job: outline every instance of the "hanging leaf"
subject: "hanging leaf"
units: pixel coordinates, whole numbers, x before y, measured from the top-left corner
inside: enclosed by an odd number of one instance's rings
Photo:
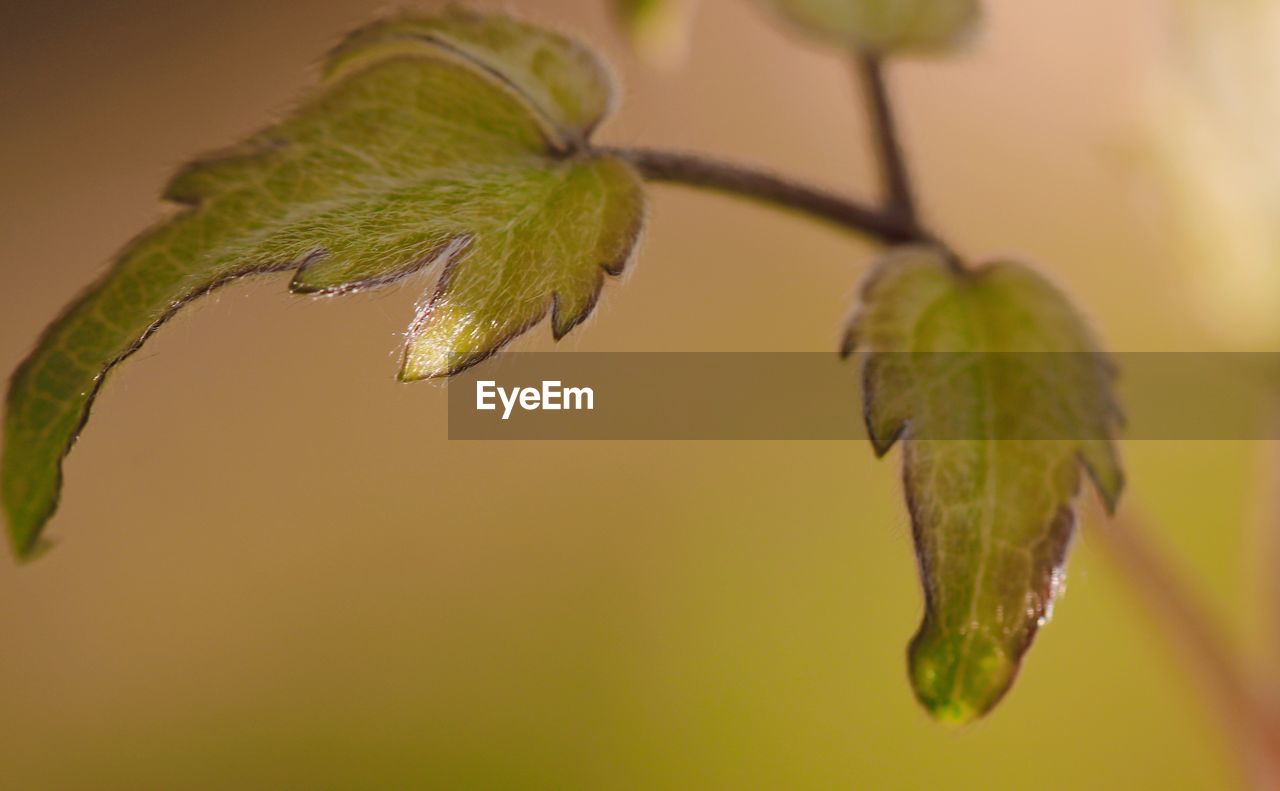
[[[978,0],[755,0],[761,5],[804,33],[838,46],[856,49],[871,54],[886,54],[898,52],[936,52],[952,48],[967,38],[977,25],[981,12]]]
[[[843,350],[861,352],[867,428],[877,453],[883,456],[896,442],[902,445],[904,480],[925,596],[925,616],[909,648],[910,674],[917,697],[934,716],[947,722],[967,722],[989,711],[1007,691],[1039,626],[1047,619],[1063,578],[1063,567],[1075,525],[1074,500],[1080,488],[1081,468],[1088,472],[1108,507],[1114,507],[1123,483],[1111,438],[1120,418],[1112,393],[1114,372],[1085,325],[1059,291],[1034,272],[1015,263],[998,263],[965,273],[952,268],[940,254],[928,248],[907,248],[885,256],[868,280]]]
[[[410,326],[400,376],[406,381],[452,374],[486,357],[549,314],[558,339],[589,315],[606,275],[622,271],[641,229],[645,205],[638,177],[626,163],[590,151],[582,143],[610,108],[613,93],[605,70],[590,53],[566,39],[506,18],[449,11],[432,17],[399,17],[359,30],[334,52],[323,89],[284,120],[230,151],[193,163],[175,176],[164,197],[186,208],[127,247],[109,271],[57,319],[10,381],[1,482],[11,544],[19,557],[31,554],[59,496],[61,459],[73,443],[108,372],[185,304],[227,282],[252,274],[293,271],[293,291],[331,296],[386,285],[434,264],[443,274]]]

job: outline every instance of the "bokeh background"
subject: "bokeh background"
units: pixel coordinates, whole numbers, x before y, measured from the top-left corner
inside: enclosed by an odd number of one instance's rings
[[[418,292],[412,288],[322,302],[287,295],[281,280],[260,280],[224,290],[176,319],[114,375],[68,465],[64,502],[49,530],[59,546],[27,567],[0,562],[0,788],[506,787],[593,788],[1219,788],[1241,783],[1223,730],[1124,582],[1084,531],[1070,562],[1068,589],[1007,701],[987,721],[958,732],[937,727],[914,704],[903,654],[922,608],[895,461],[877,462],[862,443],[471,443],[446,440],[446,386],[395,384],[395,353]],[[1022,254],[1055,274],[1118,351],[1225,349],[1231,342],[1200,319],[1150,135],[1174,123],[1162,103],[1186,75],[1169,67],[1175,1],[990,0],[984,35],[958,59],[907,62],[891,74],[926,210],[966,252]],[[139,230],[163,215],[157,190],[184,159],[252,132],[312,82],[315,62],[339,35],[382,8],[364,0],[44,0],[0,6],[0,369],[12,370],[56,312]],[[723,198],[658,187],[642,255],[624,283],[610,284],[595,318],[556,347],[539,327],[519,350],[831,350],[873,248],[829,229]],[[601,140],[719,152],[866,195],[875,176],[859,106],[843,59],[778,31],[743,0],[703,0],[683,67],[657,71],[629,54],[602,1],[509,0],[526,17],[583,34],[615,63],[626,95]],[[1275,448],[1259,443],[1128,443],[1129,497],[1159,524],[1159,540],[1243,653],[1276,667],[1274,615],[1263,604]]]

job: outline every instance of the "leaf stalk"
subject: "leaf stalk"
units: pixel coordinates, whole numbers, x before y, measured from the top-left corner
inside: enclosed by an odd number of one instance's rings
[[[939,239],[899,212],[875,207],[765,170],[729,162],[698,154],[641,148],[596,148],[596,153],[618,157],[634,166],[646,180],[707,189],[746,198],[804,215],[872,238],[886,244],[926,244],[947,249]]]
[[[903,222],[911,226],[918,225],[918,216],[909,172],[884,73],[884,62],[878,54],[855,54],[856,69],[861,81],[881,178],[884,202],[888,212],[901,218]]]

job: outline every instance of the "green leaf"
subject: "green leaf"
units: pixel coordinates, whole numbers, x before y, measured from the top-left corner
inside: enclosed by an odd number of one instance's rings
[[[375,22],[350,34],[330,55],[323,71],[327,80],[337,79],[369,63],[403,54],[416,55],[425,45],[436,51],[450,52],[469,65],[511,90],[543,124],[545,131],[557,147],[567,150],[583,143],[614,106],[616,90],[608,68],[590,49],[563,35],[533,27],[510,17],[480,14],[460,7],[451,6],[432,16],[403,14]]]
[[[411,324],[400,374],[405,380],[449,375],[479,361],[550,314],[554,335],[560,338],[591,312],[606,273],[618,274],[627,262],[643,223],[644,204],[639,177],[624,162],[594,153],[579,142],[602,118],[612,98],[604,69],[584,50],[562,38],[501,17],[479,17],[451,11],[437,17],[402,17],[360,30],[336,50],[323,89],[283,121],[227,152],[193,163],[175,176],[164,197],[185,208],[129,245],[108,272],[57,319],[11,379],[0,480],[12,547],[19,557],[31,555],[59,497],[62,458],[76,438],[107,373],[185,304],[231,280],[258,273],[294,271],[293,291],[334,296],[392,283],[434,264],[443,274]]]
[[[902,444],[904,480],[925,596],[925,616],[909,648],[910,674],[917,698],[938,719],[962,724],[987,712],[1005,695],[1039,626],[1047,619],[1063,578],[1063,566],[1075,526],[1074,500],[1080,489],[1081,468],[1088,472],[1109,508],[1113,508],[1122,488],[1122,473],[1110,438],[1121,418],[1112,393],[1114,370],[1066,298],[1042,277],[1017,263],[995,263],[974,271],[958,271],[932,248],[906,248],[887,255],[870,275],[844,348],[862,353],[866,422],[873,445],[881,456],[896,443]]]
[[[947,50],[964,41],[977,26],[981,13],[978,0],[755,0],[761,5],[779,16],[802,32],[829,43],[874,54],[886,54],[903,51],[916,52],[934,52]]]

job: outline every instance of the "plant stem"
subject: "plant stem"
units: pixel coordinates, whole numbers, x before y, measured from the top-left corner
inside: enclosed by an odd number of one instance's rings
[[[1280,723],[1265,704],[1255,683],[1242,669],[1240,662],[1226,649],[1221,635],[1168,564],[1153,547],[1131,510],[1109,521],[1089,520],[1097,525],[1093,534],[1141,599],[1165,634],[1199,679],[1231,731],[1231,741],[1254,788],[1269,789],[1280,787]]]
[[[618,157],[632,164],[648,180],[704,188],[748,198],[812,217],[871,237],[886,244],[923,243],[945,248],[936,238],[895,212],[878,209],[812,186],[806,185],[772,173],[699,155],[639,148],[602,148],[598,152]]]
[[[856,69],[861,80],[881,175],[881,181],[886,209],[912,227],[919,223],[909,174],[884,74],[884,63],[877,54],[859,54],[855,56]]]

